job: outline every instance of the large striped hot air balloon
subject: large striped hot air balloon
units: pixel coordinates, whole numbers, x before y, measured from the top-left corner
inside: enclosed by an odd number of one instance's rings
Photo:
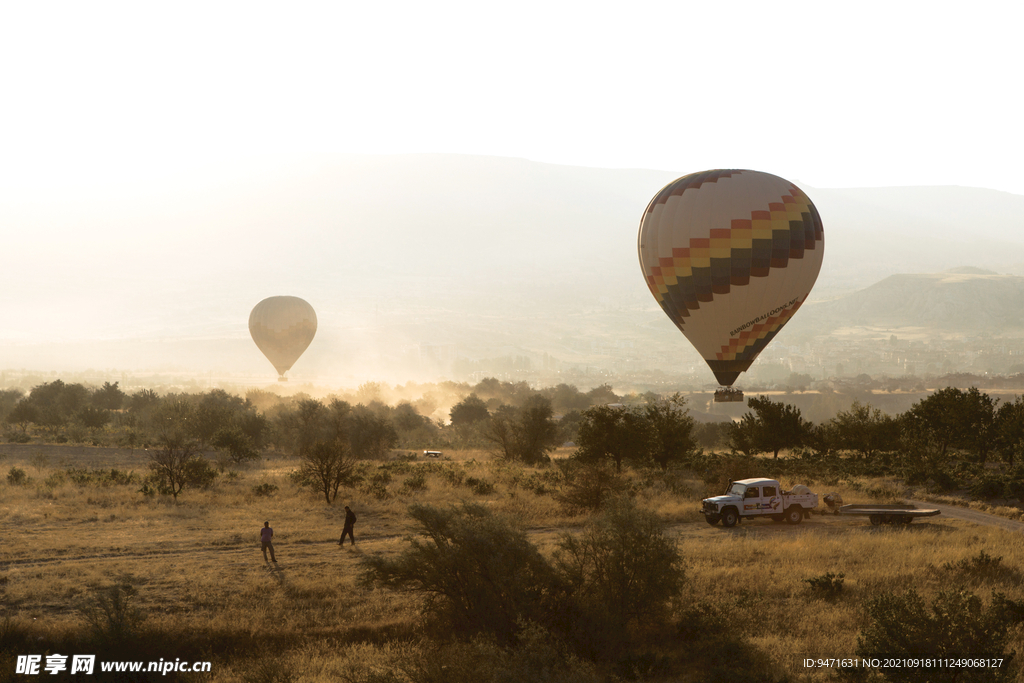
[[[805,301],[819,273],[823,255],[823,227],[817,211],[809,198],[793,183],[768,173],[746,170],[713,170],[680,177],[657,193],[649,204],[640,223],[638,242],[639,261],[649,288],[661,307],[707,362],[721,386],[728,387],[734,383]]]
[[[255,343],[279,373],[279,381],[286,381],[284,375],[298,359],[309,345],[314,337],[317,327],[317,316],[310,304],[300,298],[291,296],[275,296],[260,301],[251,312],[249,319],[249,330]]]

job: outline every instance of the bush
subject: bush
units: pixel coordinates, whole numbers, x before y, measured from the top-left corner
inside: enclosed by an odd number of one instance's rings
[[[187,462],[184,469],[185,475],[185,480],[190,486],[207,489],[212,485],[219,473],[206,458],[200,457],[196,457]]]
[[[482,506],[468,503],[458,507],[442,509],[427,505],[412,505],[409,514],[419,527],[419,538],[410,539],[410,547],[396,558],[378,556],[366,558],[364,580],[368,583],[424,593],[428,612],[446,621],[451,629],[460,634],[491,634],[505,644],[513,642],[523,620],[542,621],[544,606],[553,578],[550,566],[536,548],[528,541],[524,532]]]
[[[269,483],[263,483],[253,487],[253,491],[254,495],[261,497],[269,496],[277,492],[279,488],[277,485]]]
[[[629,628],[657,629],[667,621],[672,600],[679,597],[685,572],[676,545],[664,535],[661,523],[655,514],[639,508],[627,497],[615,501],[578,536],[566,534],[561,538],[555,557],[555,568],[570,594],[581,617],[577,623],[584,625],[583,632],[577,627],[576,639],[588,649],[598,647],[592,654],[611,653],[617,645],[627,641]]]
[[[554,497],[569,512],[591,511],[600,509],[608,499],[624,494],[628,488],[626,480],[607,463],[586,463],[571,459],[558,462],[562,477],[561,492]]]
[[[1008,642],[1010,625],[1021,620],[1016,609],[1021,606],[994,592],[989,606],[985,606],[977,596],[967,591],[953,589],[940,592],[929,609],[914,589],[901,594],[887,593],[867,601],[866,609],[870,623],[858,638],[857,654],[863,657],[901,657],[961,658],[975,656],[1002,656]],[[902,669],[886,669],[887,680],[911,683],[926,683],[935,679],[933,669],[917,667]],[[961,670],[961,681],[989,681],[1012,680],[1009,667]]]
[[[80,610],[87,623],[92,627],[92,634],[101,645],[120,645],[136,637],[140,632],[145,616],[136,606],[137,592],[127,578],[107,588],[97,590],[81,604]]]
[[[971,487],[970,492],[973,498],[988,500],[1003,498],[1005,490],[1005,483],[1002,478],[991,477],[987,477],[979,480]]]
[[[426,488],[426,476],[421,472],[410,477],[403,482],[403,489],[410,491],[420,491]]]
[[[4,433],[4,439],[10,443],[23,444],[31,442],[31,437],[28,433],[17,430],[7,429]]]
[[[479,495],[488,495],[494,492],[494,484],[488,481],[471,477],[465,478],[465,485],[471,488],[474,494]]]
[[[552,634],[535,624],[522,624],[519,645],[512,647],[503,647],[486,638],[478,637],[467,643],[451,643],[438,650],[431,648],[403,669],[411,683],[602,683],[608,679],[599,673],[594,665],[568,652]]]
[[[11,467],[7,475],[7,482],[12,485],[23,485],[27,483],[29,479],[26,473],[23,469],[16,467]]]
[[[844,582],[845,574],[836,574],[828,571],[825,575],[804,579],[803,582],[808,583],[812,592],[827,599],[835,599],[842,593]]]
[[[988,580],[997,580],[1015,574],[1014,570],[1001,564],[1002,556],[994,557],[981,550],[977,555],[954,562],[947,562],[942,565],[942,569],[953,574],[956,579],[968,583],[977,583]]]
[[[465,471],[459,467],[453,466],[445,466],[440,472],[443,479],[453,486],[458,486],[462,485],[465,479]]]

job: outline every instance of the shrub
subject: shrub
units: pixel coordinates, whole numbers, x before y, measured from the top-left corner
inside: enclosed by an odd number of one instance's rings
[[[418,473],[406,479],[403,483],[403,488],[408,491],[419,491],[426,488],[426,476],[422,473]]]
[[[988,580],[997,580],[1016,573],[1011,569],[1001,564],[1002,557],[994,557],[981,550],[977,555],[954,562],[946,562],[942,565],[942,569],[955,575],[956,579],[969,583],[976,583]]]
[[[574,459],[557,463],[562,474],[561,493],[554,496],[567,511],[574,512],[597,510],[610,498],[623,494],[628,488],[626,480],[607,463],[585,463]]]
[[[452,643],[437,649],[429,649],[402,669],[412,683],[507,683],[518,682],[541,683],[602,683],[608,678],[600,674],[594,665],[570,653],[547,631],[535,623],[522,624],[519,644],[512,647],[503,647],[486,638],[477,637],[466,643]],[[389,683],[403,679],[385,679]]]
[[[866,609],[870,623],[858,638],[857,654],[863,657],[910,657],[959,658],[977,656],[1002,656],[1008,641],[1010,625],[1021,620],[1013,608],[1021,606],[994,592],[989,606],[985,606],[979,597],[967,591],[952,589],[938,593],[929,610],[916,591],[910,590],[902,594],[886,593],[867,601]],[[886,670],[887,680],[911,683],[924,683],[934,680],[934,670],[920,667]],[[983,681],[1009,680],[1008,667],[965,670],[966,676],[956,680]]]
[[[11,467],[7,475],[7,482],[12,485],[23,485],[27,483],[29,479],[26,473],[23,469],[16,467]]]
[[[465,503],[461,506],[442,509],[427,505],[413,505],[408,512],[419,528],[419,538],[409,539],[410,547],[396,558],[376,556],[365,559],[365,582],[422,593],[427,597],[426,610],[432,614],[445,620],[456,633],[468,634],[489,633],[505,643],[513,642],[523,620],[541,621],[544,613],[543,607],[553,578],[550,566],[521,530],[483,506]]]
[[[459,486],[463,484],[465,477],[465,471],[459,467],[453,466],[445,466],[440,472],[443,479],[453,486]]]
[[[465,485],[471,488],[474,494],[479,495],[488,495],[494,492],[494,484],[488,481],[471,477],[465,479]]]
[[[837,598],[842,592],[844,583],[845,573],[836,574],[828,571],[825,575],[804,579],[803,582],[809,584],[811,591],[816,594],[827,599],[832,599]]]
[[[1003,498],[1005,491],[1005,483],[1002,478],[992,477],[986,477],[979,480],[971,487],[970,492],[973,498],[988,500]]]
[[[185,476],[185,480],[190,486],[207,489],[212,485],[219,473],[215,467],[205,458],[201,457],[190,459],[186,464],[184,470]]]
[[[279,488],[277,485],[269,483],[263,483],[253,487],[253,491],[254,495],[261,497],[269,496],[277,492]]]
[[[10,443],[23,444],[31,442],[31,437],[28,433],[17,430],[8,429],[4,431],[4,439]]]
[[[50,474],[44,481],[44,485],[47,489],[52,490],[64,484],[66,479],[64,472],[58,471]]]
[[[661,522],[654,513],[639,508],[627,497],[615,501],[577,537],[566,533],[561,539],[555,557],[555,567],[561,579],[565,583],[582,618],[578,620],[585,630],[575,635],[588,649],[597,646],[596,655],[602,650],[611,650],[625,639],[624,632],[631,627],[656,628],[667,620],[671,601],[681,593],[684,572],[676,544],[664,535]]]
[[[959,482],[949,473],[944,470],[936,470],[931,476],[935,489],[939,492],[947,492],[955,490],[959,488]]]
[[[390,495],[386,485],[379,483],[372,483],[362,488],[363,492],[368,494],[379,500],[386,500]]]
[[[136,606],[137,592],[128,579],[124,579],[109,587],[97,590],[81,604],[80,610],[87,623],[92,627],[92,634],[102,645],[120,645],[138,636],[145,616]]]

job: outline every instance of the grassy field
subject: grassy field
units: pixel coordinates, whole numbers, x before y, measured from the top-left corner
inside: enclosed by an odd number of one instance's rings
[[[227,467],[210,490],[184,490],[176,504],[169,496],[143,496],[137,477],[148,474],[144,452],[110,449],[0,446],[0,525],[3,550],[0,559],[0,680],[26,680],[13,674],[17,654],[81,653],[96,640],[85,617],[103,591],[116,584],[131,586],[143,620],[136,659],[205,659],[213,662],[210,674],[180,674],[179,681],[346,681],[364,683],[443,680],[445,673],[429,668],[438,658],[420,596],[362,585],[362,557],[399,554],[407,544],[409,503],[445,505],[471,500],[518,521],[542,552],[551,553],[561,535],[578,531],[589,518],[564,511],[552,495],[552,468],[533,470],[499,464],[482,452],[455,452],[444,462],[367,463],[367,485],[341,491],[335,505],[295,486],[287,475],[299,465],[293,458],[273,454],[254,465]],[[685,475],[631,474],[640,504],[657,513],[680,550],[686,570],[685,593],[677,608],[693,627],[724,630],[741,645],[741,652],[709,648],[693,654],[687,671],[628,673],[599,664],[579,664],[582,680],[703,681],[715,658],[732,657],[737,667],[754,666],[770,675],[755,680],[832,680],[829,671],[809,672],[801,664],[803,656],[852,656],[866,621],[865,601],[885,591],[914,588],[927,600],[959,581],[987,601],[992,590],[1023,601],[1024,536],[942,517],[920,521],[905,528],[873,527],[864,519],[816,515],[797,526],[753,520],[732,529],[707,526],[695,510],[706,492],[703,482]],[[983,553],[1000,558],[999,570],[973,576],[951,567]],[[833,486],[849,502],[872,502],[864,490],[883,490],[877,481]],[[264,519],[275,529],[276,566],[265,563],[257,542]],[[831,573],[845,575],[842,592],[826,596],[804,580]],[[338,545],[346,504],[357,513],[356,547]],[[6,480],[11,467],[23,469],[29,481],[17,485]],[[123,482],[97,480],[98,472],[117,468]],[[1024,652],[1024,633],[1015,630],[1010,647]],[[279,487],[268,497],[253,492],[260,483]],[[700,632],[681,635],[680,645],[702,639]],[[73,477],[75,470],[94,473],[90,480]]]

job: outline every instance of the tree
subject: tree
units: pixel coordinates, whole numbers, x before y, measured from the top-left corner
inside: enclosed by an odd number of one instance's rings
[[[711,450],[727,445],[729,436],[729,432],[732,422],[701,422],[695,424],[692,433],[696,446]]]
[[[92,396],[92,404],[98,408],[108,410],[117,410],[121,409],[127,397],[123,391],[119,388],[119,382],[115,382],[112,386],[109,382],[104,382],[103,386],[99,389],[95,390]]]
[[[244,400],[237,396],[233,396],[221,389],[213,389],[200,397],[195,403],[193,414],[193,434],[204,444],[212,444],[218,432],[231,428],[236,421],[236,417],[245,409]]]
[[[995,415],[994,432],[994,446],[1012,468],[1017,458],[1024,450],[1024,397],[1017,396],[1013,402],[1000,405]]]
[[[216,449],[227,452],[231,461],[237,463],[255,460],[260,457],[260,453],[250,438],[238,427],[229,426],[216,432],[212,438],[211,445]]]
[[[681,461],[695,450],[696,446],[693,434],[695,423],[686,406],[686,398],[677,393],[666,400],[651,400],[644,406],[643,415],[650,429],[650,456],[665,471],[671,463]]]
[[[309,445],[300,453],[303,463],[299,471],[299,482],[315,489],[324,494],[326,503],[330,505],[336,498],[339,486],[352,482],[356,462],[351,456],[348,444],[341,439],[336,439],[329,441],[316,441]]]
[[[77,419],[86,427],[92,429],[99,429],[103,427],[110,421],[111,417],[109,410],[102,408],[98,408],[91,405],[86,405],[79,410],[76,415]]]
[[[195,409],[189,402],[179,399],[162,404],[153,416],[159,447],[148,451],[151,468],[176,501],[178,495],[190,482],[194,482],[198,476],[206,478],[205,468],[195,461],[202,460],[206,464],[201,452],[201,445],[193,432]]]
[[[588,409],[581,414],[577,438],[578,449],[573,457],[586,462],[599,462],[608,458],[615,462],[616,472],[621,472],[623,460],[642,460],[650,453],[654,435],[642,412],[619,405],[599,405]]]
[[[592,405],[612,404],[620,402],[620,397],[615,394],[612,388],[609,384],[604,384],[591,390],[586,394]]]
[[[413,405],[407,401],[403,401],[394,407],[393,412],[392,421],[397,431],[407,433],[414,432],[425,427],[430,427],[432,424],[429,418],[419,414]]]
[[[390,449],[398,445],[398,435],[392,423],[385,417],[372,412],[364,406],[359,406],[352,413],[348,421],[349,441],[352,450],[355,456],[362,459],[374,459],[383,460],[387,455]]]
[[[516,427],[517,412],[512,406],[502,405],[493,414],[484,433],[484,438],[496,445],[502,458],[508,461],[513,461],[517,458]]]
[[[831,422],[833,442],[837,449],[855,452],[863,459],[871,460],[879,451],[892,449],[899,439],[899,425],[897,420],[866,404],[854,401],[849,411],[840,411]]]
[[[548,460],[548,453],[557,443],[558,425],[553,420],[553,411],[550,400],[540,395],[535,395],[528,398],[520,410],[520,416],[518,428],[518,456],[525,464],[534,464]]]
[[[782,448],[793,448],[803,445],[809,434],[810,426],[801,416],[799,409],[791,405],[773,401],[767,397],[751,397],[746,405],[754,411],[745,414],[739,423],[733,425],[731,437],[733,449],[751,455],[756,452],[773,452],[775,459]]]
[[[470,426],[484,421],[488,419],[490,415],[485,402],[474,393],[472,393],[450,409],[450,420],[452,425],[456,427]]]
[[[36,423],[55,434],[62,429],[75,414],[89,402],[89,392],[83,385],[79,384],[68,385],[58,379],[53,382],[40,385],[33,388],[28,398],[37,409],[37,416]]]
[[[12,409],[5,418],[8,423],[17,425],[23,434],[27,433],[28,424],[37,423],[39,411],[35,404],[25,399],[21,399]]]
[[[546,461],[548,457],[547,453],[558,443],[558,425],[552,420],[553,412],[549,400],[540,395],[533,395],[526,400],[522,408],[517,409],[506,405],[500,407],[492,416],[489,424],[483,436],[498,447],[501,457],[507,460],[517,460],[527,464],[535,464]]]
[[[902,416],[905,439],[910,443],[921,444],[938,462],[945,461],[949,448],[962,448],[975,452],[982,463],[986,461],[995,437],[995,403],[992,398],[973,387],[966,391],[951,387],[945,387],[918,402]]]
[[[579,391],[577,387],[563,383],[554,387],[543,390],[543,394],[551,401],[554,412],[564,415],[571,412],[579,412],[588,408],[593,404],[590,396]]]
[[[23,398],[23,392],[19,389],[4,389],[0,391],[0,417],[5,419],[10,412]]]

